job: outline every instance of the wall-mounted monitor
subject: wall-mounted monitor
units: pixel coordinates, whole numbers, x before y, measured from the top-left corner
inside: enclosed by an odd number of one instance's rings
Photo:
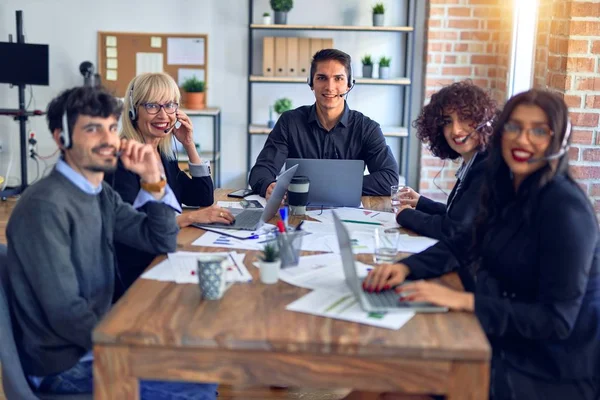
[[[8,83],[17,85],[21,84],[32,85],[38,85],[49,86],[49,50],[48,45],[21,43],[16,43],[0,42],[0,75],[0,83]]]

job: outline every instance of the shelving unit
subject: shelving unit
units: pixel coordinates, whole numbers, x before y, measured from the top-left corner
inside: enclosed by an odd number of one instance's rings
[[[216,188],[220,187],[221,165],[221,112],[220,108],[213,107],[200,110],[181,109],[189,116],[192,117],[208,117],[213,119],[213,147],[212,151],[208,151],[200,152],[200,156],[202,160],[211,159],[211,164],[213,179]],[[187,161],[187,156],[182,155],[178,158],[180,162]]]
[[[259,31],[285,32],[296,31],[328,31],[378,33],[396,33],[402,35],[403,44],[401,77],[389,79],[367,78],[355,77],[355,84],[361,86],[389,86],[402,91],[398,126],[381,126],[385,137],[392,138],[398,142],[399,164],[399,174],[407,177],[409,165],[408,151],[410,143],[409,127],[411,119],[411,98],[413,94],[412,85],[414,69],[415,36],[414,29],[416,18],[416,0],[401,0],[405,6],[405,26],[359,26],[294,24],[282,25],[266,25],[253,23],[254,9],[254,0],[249,0],[248,19],[249,38],[248,43],[248,88],[247,111],[248,122],[247,139],[247,172],[251,169],[253,163],[252,156],[252,137],[258,135],[268,135],[272,130],[265,125],[256,124],[252,116],[253,86],[257,84],[306,84],[306,77],[301,76],[283,77],[267,77],[254,74],[253,68],[254,48],[254,32]]]

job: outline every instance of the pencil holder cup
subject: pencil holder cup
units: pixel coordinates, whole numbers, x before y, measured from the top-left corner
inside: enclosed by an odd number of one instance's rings
[[[296,232],[290,232],[278,233],[277,238],[277,243],[278,243],[281,261],[281,268],[284,268],[298,265],[300,256],[300,252],[302,244],[302,238],[305,233],[301,231]]]

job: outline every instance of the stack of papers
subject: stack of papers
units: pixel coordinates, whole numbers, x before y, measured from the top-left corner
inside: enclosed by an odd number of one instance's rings
[[[248,282],[252,281],[252,277],[244,264],[245,254],[236,252],[210,253],[184,252],[168,253],[168,258],[155,266],[150,270],[144,273],[141,278],[162,281],[169,281],[179,283],[193,283],[198,284],[197,269],[197,262],[199,257],[209,255],[222,255],[227,257],[228,261],[227,265],[226,282]]]
[[[415,314],[413,311],[403,311],[391,313],[373,313],[365,312],[361,307],[358,301],[352,293],[348,291],[343,293],[322,289],[318,289],[289,304],[286,309],[292,311],[355,322],[384,328],[398,330],[408,322]]]

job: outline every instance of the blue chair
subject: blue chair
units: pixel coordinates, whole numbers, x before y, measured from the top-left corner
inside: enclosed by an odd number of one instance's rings
[[[2,365],[2,379],[4,392],[7,400],[90,400],[93,398],[92,394],[63,395],[34,393],[30,387],[25,377],[15,344],[14,339],[8,301],[8,294],[10,289],[8,283],[7,250],[6,245],[0,245],[0,362]]]

